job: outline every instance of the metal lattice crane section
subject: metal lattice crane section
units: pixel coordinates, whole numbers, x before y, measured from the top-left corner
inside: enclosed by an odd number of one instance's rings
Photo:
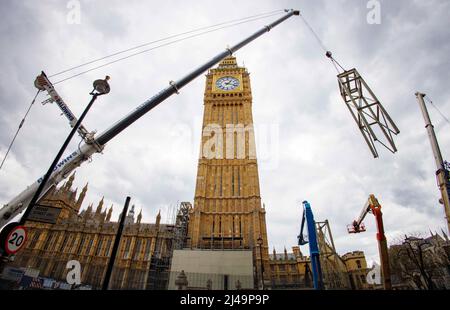
[[[343,99],[372,153],[376,159],[378,154],[375,143],[377,141],[393,153],[397,151],[392,135],[400,134],[399,130],[376,96],[365,81],[361,76],[356,69],[351,69],[338,74],[338,81],[341,95]],[[380,136],[375,133],[375,130],[383,134]]]
[[[393,153],[397,151],[392,134],[396,135],[400,133],[398,128],[373,92],[361,76],[356,69],[346,70],[339,63],[332,55],[332,52],[327,49],[318,35],[304,17],[301,13],[300,16],[319,44],[338,72],[338,81],[341,95],[345,103],[350,111],[373,155],[377,159],[378,153],[376,149],[375,141],[377,141]],[[381,132],[384,137],[381,138],[375,133],[374,128]]]
[[[346,265],[345,263],[336,251],[331,229],[328,220],[321,222],[316,222],[317,236],[318,244],[320,252],[321,263],[323,274],[324,287],[327,289],[347,289],[351,287],[346,271]]]

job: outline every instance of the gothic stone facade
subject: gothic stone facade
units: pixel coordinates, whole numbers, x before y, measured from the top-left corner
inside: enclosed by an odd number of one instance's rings
[[[14,265],[18,267],[29,267],[40,270],[40,276],[65,281],[67,272],[66,265],[69,260],[78,260],[81,265],[81,284],[91,285],[95,289],[100,288],[102,284],[118,226],[117,222],[111,221],[112,205],[107,212],[103,207],[103,198],[99,203],[94,212],[92,204],[85,210],[79,212],[87,191],[87,184],[77,198],[77,190],[71,190],[74,174],[62,187],[50,190],[40,202],[45,205],[50,205],[61,209],[57,223],[51,224],[28,221],[26,225],[29,234],[25,247],[16,257]],[[165,288],[157,272],[168,272],[164,268],[170,260],[174,233],[174,225],[160,224],[161,217],[159,213],[154,224],[141,223],[142,213],[134,219],[134,205],[126,217],[126,223],[121,240],[109,288],[118,289],[134,289]]]
[[[275,248],[270,256],[271,280],[272,288],[277,289],[312,289],[313,287],[311,268],[310,257],[303,255],[298,246],[294,246],[289,254],[285,248],[283,253],[276,253]],[[368,270],[364,252],[360,251],[353,251],[345,254],[337,258],[341,264],[336,264],[333,257],[329,257],[321,256],[321,261],[324,283],[326,289],[353,289],[358,290],[371,288],[367,283],[366,278]]]

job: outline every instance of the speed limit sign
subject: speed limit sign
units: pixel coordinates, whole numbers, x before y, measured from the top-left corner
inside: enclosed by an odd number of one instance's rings
[[[27,235],[26,228],[18,223],[10,223],[3,229],[0,235],[0,244],[2,249],[8,254],[14,254],[22,248],[26,241]]]

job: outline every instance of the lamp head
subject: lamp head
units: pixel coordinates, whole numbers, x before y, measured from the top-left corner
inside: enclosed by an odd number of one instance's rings
[[[100,79],[94,81],[93,84],[94,90],[90,93],[93,94],[102,95],[106,94],[110,92],[110,87],[108,81],[111,78],[108,76],[106,76],[104,80]],[[95,91],[96,93],[93,92]]]

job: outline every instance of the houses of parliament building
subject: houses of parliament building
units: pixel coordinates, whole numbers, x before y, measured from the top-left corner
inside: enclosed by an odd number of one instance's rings
[[[265,209],[261,202],[257,161],[253,131],[252,98],[249,73],[246,68],[238,66],[235,57],[227,57],[215,68],[207,71],[205,87],[201,153],[199,158],[194,203],[184,202],[180,204],[174,224],[161,223],[161,214],[157,215],[154,223],[142,223],[142,214],[135,214],[134,205],[126,216],[125,224],[110,284],[110,289],[167,289],[174,251],[191,250],[206,256],[206,251],[248,252],[256,289],[260,281],[266,283],[265,287],[282,288],[312,288],[309,257],[304,256],[297,247],[293,247],[293,253],[269,254]],[[101,288],[119,223],[112,220],[112,206],[107,209],[102,198],[96,205],[90,204],[86,209],[81,208],[88,189],[87,183],[80,193],[72,189],[75,176],[71,176],[60,188],[53,187],[41,200],[40,204],[60,208],[58,220],[53,224],[29,221],[25,224],[29,234],[24,249],[17,254],[13,264],[18,267],[28,267],[38,269],[39,275],[64,281],[67,273],[66,264],[72,259],[81,263],[81,282],[95,289]],[[365,283],[361,276],[367,269],[363,252],[353,252],[341,259],[341,263],[328,265],[345,274],[341,288],[364,288]],[[195,289],[212,287],[206,280],[204,284],[195,284]]]

